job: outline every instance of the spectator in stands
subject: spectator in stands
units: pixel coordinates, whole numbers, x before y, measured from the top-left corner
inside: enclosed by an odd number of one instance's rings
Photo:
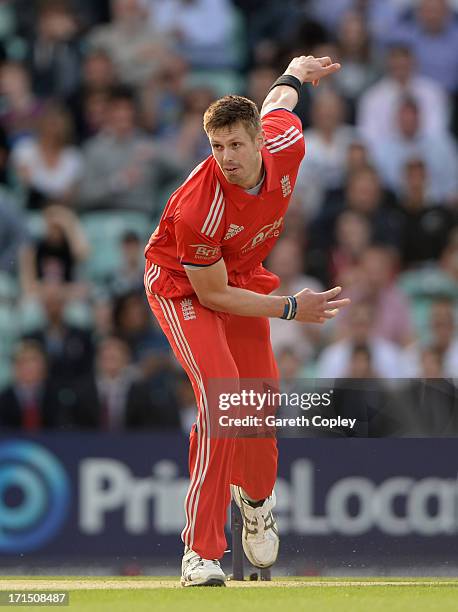
[[[262,107],[263,102],[272,83],[276,80],[277,75],[277,71],[273,66],[267,65],[255,65],[249,72],[247,76],[246,96],[255,102],[260,110]]]
[[[34,245],[30,245],[23,253],[21,273],[22,290],[25,295],[32,295],[38,293],[41,282],[65,283],[68,290],[72,289],[69,284],[77,282],[77,265],[86,259],[89,253],[89,246],[82,228],[76,216],[70,209],[57,204],[51,204],[44,209],[43,216],[45,227],[43,235],[37,239]]]
[[[41,117],[38,124],[36,138],[22,139],[14,148],[11,155],[13,166],[27,194],[26,203],[28,209],[41,209],[46,202],[51,199],[71,204],[74,198],[82,170],[82,160],[79,151],[71,145],[73,127],[71,117],[63,107],[55,105],[48,105]]]
[[[139,291],[132,291],[119,296],[115,299],[113,315],[115,334],[127,343],[131,351],[133,359],[145,373],[151,374],[155,371],[157,364],[157,357],[167,360],[170,353],[167,340],[150,315],[143,289]]]
[[[268,267],[273,273],[278,275],[281,283],[275,293],[279,295],[293,295],[305,287],[315,291],[322,291],[323,287],[317,279],[304,275],[302,267],[303,263],[301,244],[293,238],[285,237],[279,241],[269,258]],[[276,354],[286,345],[291,347],[304,359],[313,357],[314,349],[314,343],[319,339],[320,329],[316,326],[291,322],[292,326],[283,325],[288,322],[279,319],[272,319],[270,323],[271,339],[273,349]]]
[[[207,87],[194,87],[186,91],[183,97],[183,110],[181,118],[174,131],[169,130],[168,134],[161,138],[162,145],[169,150],[171,156],[180,161],[184,167],[189,168],[190,171],[199,163],[211,154],[211,149],[208,138],[203,129],[202,118],[203,114],[208,107],[216,98],[215,92],[211,89]]]
[[[425,346],[420,352],[418,378],[412,378],[402,395],[402,405],[405,413],[410,413],[410,421],[407,430],[409,436],[435,437],[440,436],[456,436],[458,430],[456,409],[458,397],[458,390],[456,386],[444,370],[444,357],[440,350]]]
[[[421,352],[420,363],[421,361],[421,367],[420,378],[428,378],[437,379],[445,377],[443,369],[443,355],[436,349],[426,347]]]
[[[426,348],[430,349],[436,353],[441,362],[442,366],[443,375],[452,378],[456,378],[458,370],[458,329],[456,323],[456,314],[453,309],[455,305],[453,301],[447,298],[439,298],[433,302],[430,310],[429,321],[429,325],[430,337]],[[412,377],[420,376],[422,371],[422,355],[424,347],[419,343],[415,343],[407,348],[405,352],[406,363],[409,369],[408,375]]]
[[[50,428],[66,426],[72,422],[74,411],[77,404],[77,398],[75,392],[70,388],[62,389],[48,372],[45,352],[38,343],[29,340],[23,342],[16,347],[13,360],[13,382],[0,395],[0,427],[20,429],[26,432],[34,432],[43,428]]]
[[[428,328],[428,312],[435,301],[447,298],[455,307],[456,315],[458,318],[458,226],[455,224],[443,249],[438,260],[431,260],[425,265],[414,267],[402,272],[399,277],[398,284],[409,297],[413,307],[412,312],[415,318],[417,333],[422,343],[426,343],[429,339]]]
[[[99,343],[96,353],[94,376],[88,376],[82,383],[80,387],[80,410],[76,417],[76,426],[81,427],[94,427],[106,430],[116,430],[124,428],[129,394],[133,385],[138,379],[138,374],[132,365],[129,347],[120,339],[113,337],[109,337]]]
[[[458,227],[455,221],[454,227],[449,237],[449,239],[443,251],[439,260],[439,265],[448,278],[454,283],[455,283],[458,291]]]
[[[101,49],[95,49],[88,52],[84,59],[82,67],[81,81],[80,89],[87,90],[108,90],[117,84],[117,76],[115,66],[109,54]]]
[[[353,428],[342,427],[342,431],[349,437],[383,437],[394,433],[399,426],[392,415],[397,416],[398,408],[393,395],[388,389],[390,385],[380,377],[375,367],[372,347],[367,343],[358,343],[353,346],[349,364],[345,376],[336,382],[332,399],[332,407],[336,416],[343,418],[355,418],[356,422]]]
[[[344,338],[326,347],[319,356],[317,364],[317,377],[330,379],[345,377],[349,371],[353,353],[355,346],[364,344],[370,348],[371,361],[375,375],[379,377],[392,378],[401,378],[407,375],[400,349],[393,343],[377,335],[375,331],[377,323],[374,306],[369,302],[360,302],[351,306],[344,331]]]
[[[419,107],[413,98],[405,98],[400,103],[397,114],[398,132],[391,136],[387,135],[372,143],[371,151],[374,163],[384,183],[398,194],[402,191],[403,171],[406,161],[413,157],[424,159],[426,165],[428,179],[427,194],[433,201],[440,202],[453,199],[458,193],[458,178],[456,170],[458,166],[458,156],[456,143],[448,133],[444,132],[433,135],[426,135],[421,128]]]
[[[384,34],[396,23],[401,11],[406,3],[401,1],[383,0],[309,0],[308,5],[306,10],[316,19],[325,25],[331,34],[335,32],[345,15],[349,10],[356,10],[362,14],[367,23],[371,33],[377,42],[381,35]]]
[[[370,347],[366,344],[358,344],[354,346],[348,370],[346,374],[349,378],[360,379],[378,378],[373,368]]]
[[[310,276],[306,276],[303,271],[302,245],[292,237],[285,237],[280,240],[269,258],[268,269],[281,278],[281,286],[274,292],[279,295],[292,295],[301,290],[300,288],[307,287],[314,291],[322,291],[323,287],[318,280]],[[270,332],[273,350],[277,354],[285,345],[292,347],[303,359],[310,358],[315,354],[316,350],[314,345],[319,342],[320,332],[317,326],[304,324],[299,325],[295,323],[289,326],[284,325],[285,321],[278,319],[273,319],[270,323]]]
[[[450,6],[449,0],[419,0],[418,6],[415,12],[415,19],[409,22],[403,22],[396,28],[387,33],[388,40],[401,41],[411,46],[418,63],[420,73],[434,80],[451,93],[458,91],[458,25]]]
[[[345,124],[345,107],[342,99],[336,92],[325,90],[314,97],[312,109],[312,126],[304,132],[304,137],[307,144],[308,151],[300,170],[301,178],[303,182],[320,180],[323,191],[342,187],[344,181],[346,161],[348,148],[354,137],[354,132],[351,126]]]
[[[419,124],[426,134],[437,134],[446,131],[449,123],[450,115],[447,97],[440,85],[433,80],[425,76],[419,76],[415,74],[415,61],[412,52],[408,46],[402,45],[394,45],[388,51],[387,56],[386,75],[364,93],[359,100],[357,119],[357,124],[364,136],[375,146],[383,139],[396,134],[398,128],[397,115],[400,101],[407,96],[413,98],[418,105],[420,117]]]
[[[233,19],[233,8],[229,0],[152,0],[148,4],[151,28],[173,42],[174,48],[188,60],[193,67],[206,69],[211,68],[233,68],[235,64],[234,47],[232,39]]]
[[[5,272],[12,275],[17,274],[19,267],[20,254],[27,245],[29,241],[28,233],[25,228],[25,222],[22,214],[18,209],[17,204],[4,194],[0,194],[0,272]]]
[[[89,373],[92,367],[94,350],[90,333],[67,323],[65,319],[67,299],[64,286],[57,283],[47,283],[42,285],[40,292],[45,323],[42,328],[28,334],[28,338],[37,341],[48,356],[49,372],[53,381],[60,384],[64,384],[70,381],[76,381]]]
[[[138,372],[132,363],[130,350],[127,344],[118,338],[112,336],[101,341],[97,348],[95,364],[95,374],[81,385],[80,392],[80,409],[76,418],[76,425],[80,427],[92,427],[99,428],[105,431],[117,431],[127,428],[153,428],[174,427],[178,426],[178,419],[176,407],[171,404],[165,406],[159,403],[157,398],[152,394],[146,382],[141,380]]]
[[[355,282],[351,285],[346,285],[346,291],[352,302],[365,301],[370,302],[373,306],[374,320],[372,330],[375,335],[399,346],[405,346],[413,341],[413,330],[410,312],[410,304],[395,282],[399,264],[397,252],[385,246],[377,245],[371,245],[362,254],[360,262],[360,273],[355,275]],[[347,323],[345,313],[342,313],[338,323],[341,327],[345,327]]]
[[[456,305],[451,299],[438,299],[432,306],[430,316],[431,341],[430,345],[442,355],[444,370],[447,376],[455,377],[458,370],[458,330],[455,311]]]
[[[120,244],[121,254],[121,265],[116,269],[113,272],[107,283],[109,291],[113,295],[121,295],[133,292],[137,292],[143,289],[144,265],[144,245],[138,234],[132,231],[127,231],[122,235]]]
[[[152,216],[159,208],[159,203],[155,202],[155,197],[160,186],[177,178],[181,173],[181,168],[148,137],[137,128],[135,103],[131,91],[117,88],[113,93],[109,104],[107,125],[104,131],[87,141],[83,149],[84,161],[84,170],[79,197],[80,209],[85,210],[109,210],[140,211]]]
[[[393,207],[393,203],[390,198],[390,194],[383,191],[377,172],[371,166],[365,166],[354,172],[348,177],[345,208],[356,212],[365,216],[371,224],[372,239],[382,243],[398,245],[399,241],[399,215]]]
[[[285,391],[287,386],[288,388],[290,382],[293,386],[295,383],[295,379],[299,379],[304,366],[304,361],[294,348],[290,345],[286,344],[277,352],[276,358],[279,370],[281,382],[282,391]]]
[[[400,238],[400,214],[396,209],[390,193],[383,190],[377,173],[371,166],[367,165],[354,170],[348,177],[345,186],[344,196],[339,198],[340,191],[330,195],[329,201],[325,201],[323,208],[310,228],[311,248],[314,252],[318,249],[325,249],[327,253],[333,245],[333,238],[335,234],[336,222],[341,212],[346,211],[351,211],[365,217],[370,226],[371,240],[398,246]]]
[[[29,42],[27,57],[27,63],[31,72],[34,91],[39,95],[45,97],[55,97],[63,99],[72,93],[78,87],[79,79],[81,55],[81,45],[77,20],[66,0],[50,0],[39,5],[38,18],[34,35]]]
[[[342,185],[333,189],[329,189],[323,194],[321,189],[316,181],[303,182],[302,178],[306,177],[299,174],[300,184],[297,184],[293,196],[293,205],[297,205],[304,215],[304,221],[315,223],[316,220],[319,224],[329,221],[332,225],[336,217],[342,210],[348,178],[354,174],[370,165],[371,160],[365,143],[356,136],[351,140],[347,149],[345,163],[345,173],[344,180]],[[391,194],[384,194],[387,198],[391,198]]]
[[[100,133],[106,128],[110,99],[110,91],[106,90],[88,90],[83,93],[81,101],[81,115],[75,118],[79,122],[77,128],[77,135],[78,143],[82,144],[90,138],[94,137]]]
[[[93,337],[96,342],[98,342],[105,338],[114,334],[113,307],[113,300],[111,295],[103,291],[102,292],[95,290],[94,292],[92,304],[93,328]]]
[[[96,49],[88,53],[84,59],[82,68],[81,83],[76,92],[67,99],[67,106],[73,114],[78,142],[81,142],[98,133],[103,127],[106,116],[111,89],[117,85],[117,78],[114,65],[110,57],[105,51]]]
[[[350,11],[343,16],[337,31],[337,60],[342,63],[342,68],[334,77],[338,90],[344,97],[351,111],[350,116],[353,120],[355,113],[355,105],[358,98],[375,80],[377,76],[377,70],[371,50],[371,43],[366,23],[363,15],[356,11]]]
[[[179,125],[184,108],[185,93],[188,87],[189,67],[182,57],[170,54],[166,65],[160,67],[155,75],[151,76],[138,93],[140,104],[142,126],[149,132],[159,136],[167,135],[171,131],[175,131]]]
[[[429,197],[427,191],[427,169],[423,160],[412,158],[404,164],[404,179],[403,192],[400,202],[403,214],[400,249],[404,266],[412,266],[426,262],[431,262],[439,258],[446,243],[451,230],[458,222],[457,214],[445,206],[437,206]]]
[[[2,98],[2,108],[0,114],[0,122],[7,135],[9,145],[15,144],[20,138],[34,136],[36,132],[38,123],[43,111],[44,103],[32,92],[30,76],[25,66],[18,62],[8,61],[0,67],[0,91]]]
[[[126,421],[125,426],[129,429],[147,429],[162,430],[167,429],[178,430],[180,426],[179,413],[175,377],[169,385],[166,396],[156,393],[156,388],[147,381],[139,381],[131,390],[126,412]]]
[[[298,18],[302,17],[303,10],[295,0],[284,0],[280,3],[276,0],[232,0],[233,4],[243,13],[245,29],[244,33],[246,42],[248,47],[247,51],[246,64],[248,68],[265,63],[266,56],[274,58],[280,48],[288,45],[296,31]]]
[[[89,34],[87,42],[90,49],[102,50],[107,53],[113,62],[118,76],[123,84],[133,86],[141,85],[163,65],[167,63],[167,56],[169,47],[166,37],[154,30],[149,23],[145,4],[139,0],[113,0],[111,4],[112,14],[112,19],[110,23],[97,27]]]
[[[316,391],[316,381],[310,378],[307,374],[306,367],[312,363],[312,360],[304,360],[303,354],[299,352],[295,346],[287,343],[278,348],[275,355],[279,371],[280,389],[282,393],[288,393],[289,395],[306,393],[312,391]],[[277,415],[281,417],[293,418],[304,413],[303,409],[296,404],[291,405],[287,402],[280,402]],[[299,430],[294,432],[292,436],[289,432],[287,437],[303,437],[304,433]]]
[[[344,287],[351,286],[359,279],[361,268],[360,266],[363,256],[370,244],[371,238],[371,227],[367,218],[361,214],[350,210],[344,210],[337,218],[335,228],[335,243],[330,252],[327,264],[329,281],[325,283]]]

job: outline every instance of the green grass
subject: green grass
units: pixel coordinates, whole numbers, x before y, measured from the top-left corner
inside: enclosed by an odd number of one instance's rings
[[[32,607],[20,607],[24,610],[66,610],[86,612],[108,611],[113,612],[214,612],[266,612],[271,610],[293,612],[305,611],[313,612],[445,612],[458,610],[458,580],[429,578],[421,579],[389,578],[332,578],[280,579],[287,581],[302,582],[303,586],[255,586],[219,588],[131,588],[115,589],[103,588],[106,580],[115,580],[119,586],[131,580],[152,581],[151,577],[115,578],[72,578],[87,581],[98,588],[70,590],[70,606],[62,608],[48,606]],[[24,580],[24,588],[40,588],[40,584],[47,580],[73,580],[69,578],[32,577]],[[382,585],[387,582],[415,583],[406,585]],[[380,586],[364,585],[365,582],[381,582]],[[2,590],[5,586],[6,576],[2,581]],[[315,586],[318,581],[324,586]],[[314,586],[306,586],[311,582]]]
[[[223,612],[245,611],[254,612],[271,610],[275,608],[314,611],[357,612],[400,611],[433,612],[457,609],[457,591],[452,588],[396,587],[360,587],[325,589],[317,587],[288,589],[276,587],[260,589],[222,589],[182,591],[166,590],[126,592],[80,591],[72,595],[71,606],[78,610],[91,611],[99,609],[111,610],[115,612],[125,612],[129,609],[141,611],[176,612],[180,611],[197,612],[216,610]]]

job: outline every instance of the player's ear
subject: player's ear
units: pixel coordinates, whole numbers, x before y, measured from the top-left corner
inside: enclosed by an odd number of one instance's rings
[[[264,146],[265,142],[265,137],[264,130],[260,130],[260,131],[256,136],[255,140],[258,151],[261,151]]]

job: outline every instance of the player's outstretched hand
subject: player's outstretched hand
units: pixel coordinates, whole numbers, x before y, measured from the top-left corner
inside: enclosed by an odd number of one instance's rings
[[[304,289],[295,295],[297,302],[297,312],[295,320],[302,322],[317,323],[321,324],[330,319],[334,318],[338,313],[340,308],[344,307],[350,304],[350,298],[336,299],[342,289],[341,287],[335,287],[325,292],[314,292],[309,289]]]
[[[318,85],[320,79],[336,72],[341,68],[341,64],[332,61],[330,57],[324,57],[316,58],[313,56],[297,56],[291,61],[285,73],[295,76],[301,80],[301,82],[311,82],[314,86]]]

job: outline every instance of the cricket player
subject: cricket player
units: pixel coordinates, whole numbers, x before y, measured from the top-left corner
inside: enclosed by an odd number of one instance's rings
[[[193,386],[198,408],[198,417],[190,433],[189,465],[190,482],[185,501],[186,523],[181,535],[184,545],[181,582],[183,586],[213,586],[225,584],[225,575],[219,563],[227,545],[224,530],[231,494],[240,508],[243,520],[243,548],[248,559],[255,567],[266,568],[275,563],[279,546],[278,530],[272,513],[275,502],[274,486],[277,472],[277,445],[274,437],[212,437],[210,414],[218,408],[208,398],[209,380],[218,378],[237,379],[241,378],[278,380],[278,372],[270,342],[269,317],[317,323],[333,318],[349,300],[339,299],[340,286],[318,294],[306,288],[294,296],[269,296],[279,285],[279,279],[262,265],[281,233],[285,216],[305,149],[301,123],[294,113],[302,83],[318,84],[319,80],[339,70],[341,66],[327,57],[300,56],[293,59],[285,72],[271,87],[260,112],[253,102],[241,96],[226,96],[211,104],[204,115],[204,127],[212,148],[212,155],[197,166],[187,179],[171,196],[145,250],[146,261],[145,284],[149,304]]]

